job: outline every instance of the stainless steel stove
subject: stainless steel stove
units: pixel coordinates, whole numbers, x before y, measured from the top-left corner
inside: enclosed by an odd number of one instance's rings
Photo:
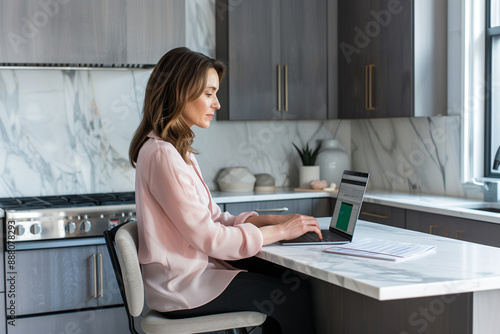
[[[133,192],[123,192],[121,193],[108,193],[77,195],[6,198],[0,198],[0,209],[4,210],[5,231],[6,241],[15,242],[34,241],[103,236],[104,231],[126,221],[135,219],[135,197]]]
[[[4,256],[0,260],[0,270],[4,271],[0,278],[0,296],[6,304],[0,305],[6,311],[3,318],[8,334],[23,333],[34,333],[41,327],[52,333],[64,332],[68,320],[83,333],[91,333],[110,321],[114,323],[112,333],[123,333],[126,329],[126,320],[121,297],[103,238],[104,231],[128,220],[135,219],[135,197],[133,192],[75,195],[8,198],[0,198],[0,222],[4,233],[0,249]]]

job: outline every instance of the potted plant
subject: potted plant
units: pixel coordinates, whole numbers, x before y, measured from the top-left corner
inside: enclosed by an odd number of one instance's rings
[[[320,178],[320,167],[315,165],[318,154],[321,147],[321,141],[313,151],[308,144],[301,150],[293,143],[292,143],[295,148],[299,154],[302,162],[302,166],[300,166],[299,173],[299,188],[311,188],[311,182]]]

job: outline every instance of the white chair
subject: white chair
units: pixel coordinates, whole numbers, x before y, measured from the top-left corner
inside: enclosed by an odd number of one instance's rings
[[[134,317],[139,317],[143,311],[144,305],[144,288],[138,256],[138,241],[137,222],[133,221],[115,227],[111,230],[104,232],[104,236],[127,313],[131,333],[137,334],[134,324]],[[156,311],[149,310],[142,316],[141,325],[142,330],[147,334],[188,333],[202,333],[216,331],[225,331],[229,333],[247,333],[246,328],[262,325],[266,319],[266,315],[258,312],[235,312],[180,319],[170,319],[163,314]]]

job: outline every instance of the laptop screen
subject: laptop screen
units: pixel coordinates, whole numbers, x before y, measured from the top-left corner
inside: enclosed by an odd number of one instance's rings
[[[368,173],[349,171],[344,171],[339,188],[337,199],[331,221],[330,227],[338,231],[352,236],[358,218],[365,192],[369,176]]]

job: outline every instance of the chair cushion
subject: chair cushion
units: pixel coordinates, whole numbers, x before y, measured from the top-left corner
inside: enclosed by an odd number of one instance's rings
[[[178,319],[170,319],[161,313],[154,311],[150,311],[142,318],[141,326],[144,332],[148,334],[172,334],[201,333],[222,330],[238,328],[258,326],[262,324],[266,319],[266,315],[261,313],[248,311],[246,312],[235,312],[211,315],[197,317]]]
[[[115,241],[119,256],[125,291],[130,314],[135,317],[139,316],[143,310],[144,302],[144,290],[142,276],[137,252],[138,248],[138,241],[137,222],[133,221],[121,227],[117,232],[115,237]]]

